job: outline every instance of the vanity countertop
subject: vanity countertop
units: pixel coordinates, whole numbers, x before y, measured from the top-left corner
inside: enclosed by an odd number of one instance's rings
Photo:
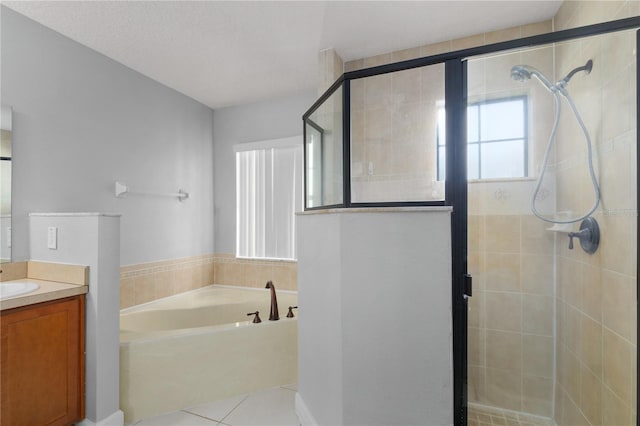
[[[29,278],[28,281],[39,284],[39,288],[31,292],[6,299],[0,300],[0,311],[34,304],[63,298],[88,293],[88,285],[73,284],[50,281]],[[6,283],[11,283],[11,281],[0,282],[0,286]],[[14,280],[17,282],[22,280]]]

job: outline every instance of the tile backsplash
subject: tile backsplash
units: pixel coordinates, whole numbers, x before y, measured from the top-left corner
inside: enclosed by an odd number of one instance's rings
[[[261,288],[270,280],[274,282],[277,289],[288,290],[297,290],[297,262],[291,261],[256,259],[238,259],[233,254],[221,253],[212,254],[125,266],[120,269],[120,309],[144,303],[213,284]]]
[[[26,278],[82,285],[87,285],[89,282],[89,266],[33,261],[20,261],[22,262],[5,263],[0,266],[0,282],[22,279]]]
[[[0,267],[0,282],[8,281],[25,278],[27,277],[27,261],[22,261],[23,262],[3,263]]]
[[[240,259],[231,254],[215,254],[215,284],[244,286],[249,287],[264,288],[267,281],[271,280],[277,289],[297,291],[297,262],[285,260],[249,259]]]

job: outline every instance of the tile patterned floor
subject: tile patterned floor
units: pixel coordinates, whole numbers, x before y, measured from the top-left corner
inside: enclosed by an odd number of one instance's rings
[[[299,419],[295,413],[294,402],[296,390],[296,384],[262,390],[248,394],[220,400],[141,420],[131,426],[285,426],[300,426]],[[553,421],[546,418],[485,406],[470,404],[468,411],[468,426],[556,426]]]
[[[271,426],[300,426],[299,421],[295,413],[294,400],[297,386],[291,385],[263,390],[248,394],[204,404],[178,411],[142,420],[133,424],[136,426]]]
[[[468,413],[468,426],[555,426],[555,423],[550,419],[512,411],[496,409],[498,408],[479,406],[469,404]]]

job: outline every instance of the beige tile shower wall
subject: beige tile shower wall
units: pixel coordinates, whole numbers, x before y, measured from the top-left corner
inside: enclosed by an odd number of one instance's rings
[[[565,0],[554,18],[554,25],[556,31],[610,21],[635,16],[640,16],[640,4],[637,0],[605,1],[575,1]]]
[[[345,71],[350,71],[412,59],[423,57],[479,46],[531,36],[547,33],[552,31],[553,27],[552,20],[509,28],[492,32],[480,34],[468,37],[431,44],[388,53],[372,57],[346,62],[344,66]]]
[[[438,109],[443,107],[444,91],[444,68],[442,64],[351,81],[352,197],[354,202],[393,201],[413,201],[442,199],[444,195],[444,185],[436,180],[436,140]]]
[[[344,67],[342,59],[335,51],[332,47],[328,49],[325,49],[319,52],[319,71],[318,96],[322,95],[344,72]]]
[[[474,296],[469,299],[468,378],[468,391],[469,401],[548,417],[552,415],[554,334],[553,321],[553,258],[554,234],[545,229],[549,226],[529,214],[476,214],[470,213],[468,226],[469,270],[474,278]],[[503,207],[505,211],[515,211],[517,202]],[[471,184],[470,193],[477,191],[479,184]]]
[[[267,281],[272,281],[276,289],[297,291],[297,261],[253,259],[243,259],[237,258],[232,254],[225,254],[219,253],[215,255],[215,284],[260,288],[264,288]]]
[[[635,46],[635,32],[626,32],[559,45],[556,57],[558,75],[562,75],[590,58],[595,62],[591,75],[576,75],[570,84],[569,90],[584,117],[593,141],[602,194],[602,203],[595,216],[600,225],[602,245],[594,255],[587,255],[581,249],[568,250],[566,238],[559,240],[557,251],[557,327],[558,331],[555,420],[559,426],[578,424],[601,425],[636,425],[636,360],[637,356],[636,307],[637,236],[636,163]],[[557,159],[558,209],[586,210],[594,200],[586,172],[584,137],[575,124],[564,122],[559,130]],[[554,19],[557,30],[640,15],[640,1],[577,2],[565,1]]]
[[[322,155],[324,160],[322,178],[323,195],[322,204],[327,205],[342,203],[342,136],[343,132],[342,119],[342,92],[338,89],[310,118],[324,129],[322,148]],[[319,71],[318,94],[322,95],[344,72],[343,61],[332,47],[319,52]]]
[[[444,96],[443,66],[438,65],[351,81],[352,197],[354,201],[397,201],[438,200],[444,198],[444,186],[436,177],[436,138],[438,109],[443,106]],[[435,44],[413,48],[345,63],[345,71],[349,71],[476,46],[549,32],[553,29],[551,21],[537,23]],[[477,61],[469,83],[471,96],[480,95],[494,97],[503,97],[523,94],[525,88],[509,78],[511,64],[497,59]],[[533,51],[526,57],[520,58],[520,62],[533,63],[542,70],[552,69],[553,64],[551,55]],[[540,96],[540,102],[529,102],[540,109],[529,112],[533,120],[553,108],[548,97]],[[536,167],[542,157],[544,144],[533,143],[537,150],[531,153],[530,167]],[[534,86],[530,90],[533,98],[544,90]],[[544,128],[538,128],[540,134],[532,134],[531,138],[542,138],[545,133]],[[550,127],[552,123],[545,119],[545,126]]]
[[[121,309],[162,298],[209,285],[214,284],[214,254],[207,255],[125,266],[120,268],[120,305]]]
[[[510,76],[511,67],[518,64],[527,64],[553,76],[553,49],[546,47],[520,52],[475,58],[468,62],[468,96],[471,103],[515,96],[527,96],[528,177],[517,179],[473,180],[468,184],[469,234],[469,269],[474,278],[476,292],[469,302],[469,328],[468,401],[548,417],[553,415],[554,355],[554,261],[553,254],[555,234],[546,230],[550,226],[530,213],[530,201],[553,122],[553,106],[551,97],[540,85],[515,81]],[[547,173],[537,205],[540,211],[551,212],[555,211],[555,197],[549,196],[555,184],[552,173]],[[484,41],[489,42],[522,35],[522,29],[512,29],[499,34],[473,38],[457,42],[455,46],[466,47]]]

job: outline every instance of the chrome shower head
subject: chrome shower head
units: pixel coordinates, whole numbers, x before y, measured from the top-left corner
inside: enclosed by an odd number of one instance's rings
[[[531,79],[531,74],[524,65],[516,65],[512,67],[511,72],[511,76],[514,80],[523,82],[527,79]]]
[[[538,70],[536,68],[526,65],[516,65],[511,68],[511,76],[514,80],[523,82],[525,79],[529,79],[533,76],[535,76],[550,92],[554,93],[558,90],[556,86]]]

